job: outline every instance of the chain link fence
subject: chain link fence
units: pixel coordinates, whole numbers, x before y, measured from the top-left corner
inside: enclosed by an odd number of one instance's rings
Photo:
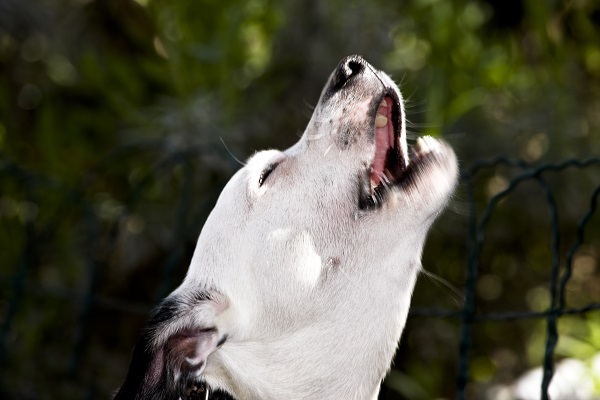
[[[600,302],[593,302],[581,307],[570,308],[565,305],[565,290],[572,275],[574,255],[585,241],[586,229],[595,213],[600,192],[600,182],[597,182],[589,201],[589,207],[578,222],[576,228],[576,240],[569,246],[563,265],[559,253],[560,232],[558,215],[559,211],[554,192],[545,179],[543,174],[563,171],[569,168],[581,170],[600,166],[600,159],[596,157],[581,160],[572,159],[556,164],[545,164],[533,167],[521,161],[500,157],[492,160],[475,162],[470,168],[462,171],[461,179],[467,194],[468,220],[466,280],[464,287],[465,302],[461,311],[447,311],[436,309],[413,309],[410,315],[419,316],[451,317],[460,319],[462,325],[458,352],[459,366],[457,377],[457,399],[465,399],[467,385],[469,378],[469,355],[473,340],[471,327],[478,322],[492,321],[499,322],[523,319],[542,318],[546,320],[547,329],[543,365],[543,378],[540,390],[540,399],[549,400],[548,389],[554,373],[555,350],[559,337],[557,322],[560,317],[567,314],[580,314],[600,310]],[[485,234],[488,223],[501,200],[510,195],[522,182],[534,180],[543,191],[551,223],[549,252],[551,253],[550,278],[548,285],[550,296],[550,306],[546,311],[538,312],[526,311],[522,312],[478,313],[476,309],[475,293],[480,264],[479,255],[485,243]],[[482,211],[478,213],[473,196],[474,176],[482,170],[495,168],[500,165],[516,167],[522,171],[512,178],[504,189],[492,196]]]

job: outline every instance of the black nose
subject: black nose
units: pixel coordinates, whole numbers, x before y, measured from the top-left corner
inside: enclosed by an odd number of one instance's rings
[[[331,85],[333,90],[336,91],[338,90],[354,77],[361,74],[364,71],[366,62],[362,57],[354,55],[345,58],[341,61],[336,69],[335,73],[333,77]]]

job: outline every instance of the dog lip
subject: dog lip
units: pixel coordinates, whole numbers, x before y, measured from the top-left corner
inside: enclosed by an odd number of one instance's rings
[[[408,162],[403,155],[407,154],[407,149],[402,147],[406,145],[406,141],[400,136],[403,134],[403,123],[401,109],[401,101],[396,89],[391,88],[386,90],[384,98],[388,97],[392,100],[391,121],[393,125],[394,138],[393,149],[395,150],[396,162],[401,169],[406,169]]]
[[[379,209],[385,202],[388,194],[392,188],[400,188],[406,190],[418,184],[418,176],[427,171],[429,165],[434,162],[439,162],[444,159],[444,143],[431,137],[419,138],[409,154],[406,139],[401,137],[404,133],[402,125],[404,123],[401,112],[402,103],[396,89],[391,88],[382,93],[374,102],[377,111],[381,111],[381,103],[387,99],[391,100],[391,114],[388,113],[388,123],[393,124],[394,139],[392,144],[388,140],[382,139],[378,142],[377,134],[382,134],[375,125],[376,112],[372,122],[374,127],[374,140],[376,148],[372,163],[359,175],[359,209],[364,210]],[[374,185],[372,180],[375,159],[381,156],[381,149],[376,147],[383,144],[389,146],[386,151],[385,162],[381,171],[374,171],[382,174],[382,180]],[[381,168],[381,159],[375,167]]]
[[[442,163],[446,153],[443,143],[429,137],[418,140],[416,145],[411,148],[410,156],[405,134],[402,98],[398,88],[383,72],[375,70],[365,61],[365,66],[370,70],[381,84],[378,93],[374,93],[369,112],[373,134],[372,138],[375,148],[370,164],[360,171],[358,175],[358,182],[359,192],[358,207],[362,210],[371,210],[381,208],[392,189],[411,190],[422,181],[419,176],[428,172],[431,163]],[[387,117],[387,124],[376,120],[379,113]],[[393,141],[391,137],[390,127],[393,133]]]
[[[397,183],[408,166],[408,161],[404,155],[408,153],[405,148],[407,142],[401,137],[403,133],[402,127],[401,100],[396,88],[385,87],[380,96],[375,97],[372,103],[373,111],[372,110],[373,119],[371,123],[374,128],[373,140],[375,144],[375,151],[371,162],[361,178],[359,204],[360,209],[370,209],[379,207],[383,203],[386,188]],[[377,114],[385,112],[387,119],[387,125],[378,128],[376,122]],[[386,132],[391,127],[394,138],[388,138]],[[382,79],[378,77],[383,84]]]
[[[403,190],[409,190],[419,183],[418,176],[426,172],[430,163],[440,163],[444,158],[443,142],[438,141],[430,137],[426,137],[428,143],[434,146],[419,146],[419,142],[424,139],[419,138],[416,146],[413,147],[410,157],[410,161],[402,171],[384,183],[383,182],[373,188],[370,183],[370,165],[359,177],[359,199],[358,206],[360,210],[369,211],[379,209],[386,201],[386,199],[392,188],[400,188]]]

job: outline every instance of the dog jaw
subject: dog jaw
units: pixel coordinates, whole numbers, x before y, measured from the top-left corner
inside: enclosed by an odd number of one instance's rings
[[[152,329],[155,348],[165,343],[172,349],[183,349],[169,360],[149,366],[180,365],[182,352],[203,365],[185,379],[205,381],[210,387],[223,389],[241,399],[376,399],[381,382],[390,364],[404,326],[428,228],[446,203],[457,181],[456,157],[448,145],[430,138],[420,140],[410,157],[407,145],[402,95],[390,78],[356,55],[343,59],[330,78],[301,140],[288,150],[259,152],[229,181],[203,228],[187,276],[173,296],[208,291],[216,301],[184,304],[175,315]],[[198,357],[185,342],[172,344],[172,336],[192,328],[204,333],[196,345]],[[177,374],[162,374],[170,379]]]

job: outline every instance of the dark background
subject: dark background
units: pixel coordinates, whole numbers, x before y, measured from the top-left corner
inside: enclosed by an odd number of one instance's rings
[[[600,4],[595,1],[499,1],[419,0],[405,1],[229,0],[0,0],[0,397],[4,399],[107,399],[124,378],[131,350],[150,309],[183,279],[201,227],[226,180],[255,149],[290,147],[302,133],[327,77],[342,57],[357,53],[395,78],[407,99],[410,141],[423,134],[442,136],[453,145],[465,169],[477,161],[501,155],[535,165],[598,155],[600,148]],[[553,223],[539,183],[524,182],[499,204],[487,227],[476,289],[477,312],[543,311],[548,308]],[[453,398],[456,388],[460,319],[411,316],[393,368],[382,389],[382,398],[401,399]],[[511,382],[529,368],[542,364],[546,331],[543,318],[474,324],[468,391],[470,398],[486,398],[490,387]],[[467,252],[467,197],[460,187],[446,214],[435,225],[425,250],[423,268],[449,282],[423,274],[415,291],[414,307],[461,311]],[[560,265],[575,238],[577,224],[589,207],[591,191],[600,184],[599,166],[544,174],[557,199]],[[586,240],[575,255],[566,297],[569,308],[600,301],[600,220],[596,215],[587,226]],[[556,360],[571,356],[585,361],[600,350],[600,319],[598,311],[560,318]],[[498,166],[479,173],[474,182],[475,205],[478,211],[519,172],[519,168]]]

